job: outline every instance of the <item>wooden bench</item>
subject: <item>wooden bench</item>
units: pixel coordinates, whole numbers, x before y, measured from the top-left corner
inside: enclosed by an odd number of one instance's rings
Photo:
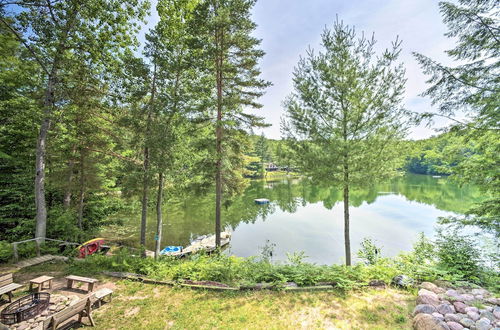
[[[88,292],[92,292],[94,288],[94,284],[98,282],[98,280],[93,278],[82,277],[80,276],[71,275],[66,277],[67,282],[67,286],[70,290],[71,289],[73,288],[73,284],[74,282],[78,282],[87,283],[88,287],[87,290]]]
[[[6,273],[8,274],[4,274],[0,275],[0,297],[3,295],[7,295],[9,299],[9,302],[11,302],[13,297],[12,292],[17,289],[23,286],[21,285],[13,282],[13,277],[12,273]]]
[[[95,324],[91,314],[91,307],[92,303],[90,297],[87,296],[73,305],[69,306],[44,320],[42,329],[43,328],[44,330],[49,329],[56,330],[61,324],[70,319],[75,315],[79,315],[78,322],[81,323],[83,317],[87,317],[92,325],[90,326],[95,326]]]
[[[37,284],[36,291],[37,292],[41,292],[44,288],[44,284],[48,282],[48,288],[46,289],[52,289],[52,283],[53,277],[49,276],[41,276],[34,279],[30,280],[29,290],[32,291],[34,283],[36,286]]]
[[[111,302],[112,298],[112,294],[113,292],[111,289],[107,288],[101,288],[93,294],[94,299],[95,297],[95,302],[97,305],[97,307],[101,307],[102,303],[103,302],[104,302],[106,297],[108,297],[110,298],[106,301],[107,303]]]

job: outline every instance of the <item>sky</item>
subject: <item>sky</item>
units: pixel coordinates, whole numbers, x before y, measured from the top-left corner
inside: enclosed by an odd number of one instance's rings
[[[271,0],[258,0],[252,12],[253,20],[258,26],[254,33],[257,38],[262,39],[261,48],[267,53],[260,62],[262,74],[262,78],[272,82],[266,93],[260,100],[264,107],[255,113],[264,117],[271,127],[255,131],[256,134],[264,133],[266,137],[276,139],[281,137],[280,122],[284,112],[281,102],[293,91],[292,72],[300,57],[305,55],[308,48],[320,50],[320,36],[325,27],[331,28],[337,16],[348,25],[354,25],[358,33],[364,32],[367,36],[374,33],[379,51],[391,46],[391,42],[398,36],[403,42],[400,60],[405,64],[407,81],[405,96],[405,105],[410,110],[419,112],[434,111],[430,99],[419,96],[426,88],[426,78],[411,52],[418,52],[444,64],[451,64],[444,51],[453,47],[453,40],[445,37],[446,27],[442,22],[437,0]],[[436,134],[435,128],[444,127],[448,122],[437,119],[432,129],[421,125],[412,129],[409,138],[420,139]],[[144,41],[144,32],[155,25],[158,20],[153,0],[152,13],[140,37]]]

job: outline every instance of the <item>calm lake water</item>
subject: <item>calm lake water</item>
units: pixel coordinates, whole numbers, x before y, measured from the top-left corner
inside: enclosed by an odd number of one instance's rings
[[[243,257],[259,255],[267,241],[275,244],[273,260],[285,260],[287,253],[303,251],[310,262],[325,264],[342,262],[344,257],[342,189],[332,187],[319,187],[304,179],[285,179],[280,180],[253,181],[244,193],[223,209],[222,222],[224,227],[233,232],[231,244],[226,252]],[[423,232],[428,236],[433,236],[438,217],[462,213],[474,203],[481,200],[481,192],[474,187],[461,187],[446,178],[437,178],[421,175],[406,175],[386,183],[351,192],[351,246],[353,258],[364,237],[370,237],[382,247],[382,255],[391,256],[410,250],[419,232]],[[202,235],[214,233],[214,195],[210,194],[202,197],[188,198],[182,201],[167,203],[164,208],[164,221],[162,246],[173,245],[187,246],[192,238]],[[104,231],[104,236],[115,239],[118,235],[121,241],[134,244],[138,241],[140,217],[140,207],[116,216],[125,223],[125,227],[114,227]],[[156,226],[155,210],[151,209],[148,221],[148,249],[154,249],[154,234]],[[272,202],[268,205],[255,205],[254,198],[267,198]]]

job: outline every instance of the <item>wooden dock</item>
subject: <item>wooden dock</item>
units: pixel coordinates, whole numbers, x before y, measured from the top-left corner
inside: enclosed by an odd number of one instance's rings
[[[21,261],[15,264],[15,267],[20,269],[32,266],[51,261],[55,260],[66,261],[68,260],[68,258],[63,256],[45,255],[43,256],[37,257]]]

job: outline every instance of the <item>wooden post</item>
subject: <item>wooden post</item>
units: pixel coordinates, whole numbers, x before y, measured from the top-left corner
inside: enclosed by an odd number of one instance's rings
[[[17,248],[18,243],[13,243],[12,245],[13,247],[14,261],[17,263],[19,259],[18,250],[18,246]]]
[[[40,243],[39,238],[37,238],[35,239],[36,247],[36,251],[37,257],[40,257],[41,256],[40,249]]]

